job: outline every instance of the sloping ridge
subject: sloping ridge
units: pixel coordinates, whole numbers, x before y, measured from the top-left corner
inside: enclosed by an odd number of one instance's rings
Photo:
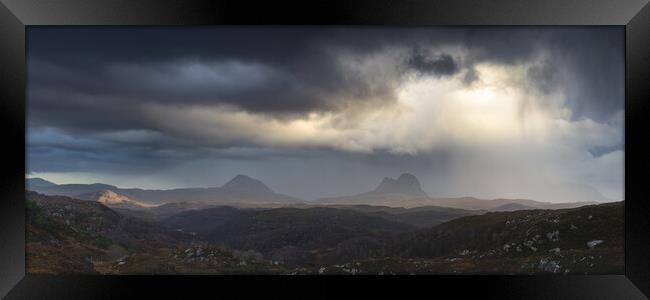
[[[411,257],[433,257],[443,255],[456,255],[466,248],[470,252],[492,252],[492,254],[508,256],[520,253],[527,255],[546,254],[552,249],[580,249],[589,252],[588,242],[594,240],[605,241],[598,248],[612,247],[618,256],[622,254],[624,234],[624,202],[615,202],[574,208],[555,210],[528,210],[509,212],[496,212],[457,218],[434,227],[406,235],[404,240],[397,240],[392,246],[400,253],[406,253]],[[476,238],[467,239],[468,235]]]
[[[271,189],[262,182],[256,179],[243,175],[239,174],[222,186],[222,191],[245,192],[264,194],[275,194]]]
[[[27,187],[45,187],[56,186],[56,184],[52,182],[45,180],[41,178],[26,178],[26,183]]]
[[[250,202],[303,202],[299,199],[276,193],[261,181],[241,174],[236,176],[225,184],[219,189],[217,194],[225,198],[231,198],[234,200],[247,200]]]
[[[199,188],[187,188],[163,190],[151,190],[132,188],[125,189],[105,184],[74,184],[58,185],[54,184],[50,186],[28,185],[28,189],[48,195],[56,195],[73,197],[90,200],[102,199],[145,206],[147,205],[180,202],[204,202],[208,204],[261,203],[300,203],[304,200],[282,194],[276,193],[262,182],[245,175],[237,175],[221,187]],[[117,195],[109,194],[105,191],[109,191]]]
[[[203,202],[207,204],[268,203],[299,203],[303,202],[301,199],[277,193],[272,190],[261,181],[248,176],[239,174],[229,181],[220,187],[202,188],[188,188],[182,189],[160,190],[122,189],[117,191],[134,199],[154,203],[193,202]]]

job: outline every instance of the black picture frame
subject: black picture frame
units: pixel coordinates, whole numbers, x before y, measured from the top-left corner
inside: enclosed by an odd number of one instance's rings
[[[164,296],[186,297],[188,293],[205,293],[214,297],[223,296],[227,293],[236,296],[294,296],[302,298],[352,296],[396,296],[402,298],[421,294],[427,297],[450,295],[461,297],[471,296],[504,299],[646,299],[650,292],[650,195],[646,174],[650,167],[646,143],[648,123],[645,118],[650,110],[650,7],[647,0],[608,1],[598,0],[509,0],[487,1],[456,0],[432,1],[344,1],[262,2],[236,1],[168,0],[128,1],[71,0],[49,1],[27,0],[0,0],[0,122],[3,135],[0,163],[0,294],[8,299],[75,298],[122,298]],[[347,25],[380,26],[487,25],[613,25],[625,27],[625,145],[626,149],[625,170],[625,275],[597,276],[593,275],[541,276],[406,276],[385,277],[363,276],[111,276],[38,276],[25,274],[25,224],[24,220],[25,164],[25,47],[26,25],[246,25]]]

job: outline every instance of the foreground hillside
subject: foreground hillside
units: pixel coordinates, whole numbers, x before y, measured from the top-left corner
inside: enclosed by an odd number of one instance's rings
[[[488,213],[481,215],[459,218],[429,229],[419,231],[403,236],[392,245],[389,251],[393,256],[424,261],[431,260],[438,261],[439,266],[431,266],[429,272],[512,273],[535,273],[540,272],[605,274],[622,273],[624,266],[624,202],[618,202],[570,209],[554,210],[530,210],[511,212]],[[439,258],[446,258],[443,263],[439,262]]]
[[[99,202],[27,193],[27,269],[30,274],[98,273],[103,274],[411,274],[470,274],[477,273],[500,274],[576,273],[601,274],[622,273],[624,264],[624,202],[555,210],[522,210],[511,212],[475,212],[435,207],[410,209],[367,206],[351,206],[288,208],[263,208],[247,209],[228,207],[189,210],[153,218],[140,210],[112,209]],[[426,225],[428,219],[436,219],[433,225]]]
[[[246,252],[235,252],[217,247],[211,247],[193,239],[190,235],[169,230],[161,226],[118,214],[101,203],[74,199],[60,196],[46,196],[28,192],[26,204],[26,268],[28,274],[230,274],[266,272],[286,272],[270,262],[262,263],[256,261]]]

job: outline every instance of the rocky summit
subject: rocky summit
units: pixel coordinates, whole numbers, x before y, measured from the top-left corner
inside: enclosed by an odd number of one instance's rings
[[[427,197],[427,195],[422,189],[419,181],[416,176],[408,173],[404,173],[399,176],[396,180],[392,178],[384,178],[378,187],[370,193],[377,194],[399,194],[422,197]]]
[[[266,193],[273,194],[273,191],[261,181],[254,179],[248,176],[239,174],[222,186],[222,190],[235,191],[243,191],[261,193]]]

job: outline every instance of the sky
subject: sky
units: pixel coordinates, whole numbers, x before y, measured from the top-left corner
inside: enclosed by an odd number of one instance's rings
[[[42,177],[56,183],[107,183],[122,187],[167,188],[220,186],[239,173],[261,180],[277,192],[307,199],[357,194],[373,189],[385,177],[396,177],[405,172],[415,174],[430,197],[524,198],[555,202],[566,202],[598,199],[623,200],[624,180],[624,31],[619,27],[154,27],[28,27],[27,177]]]

